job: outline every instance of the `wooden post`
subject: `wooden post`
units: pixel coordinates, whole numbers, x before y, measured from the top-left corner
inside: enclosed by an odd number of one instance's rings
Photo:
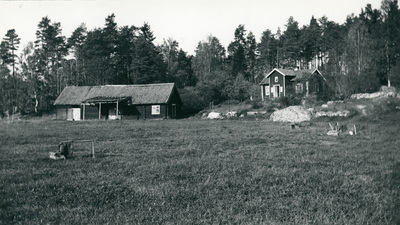
[[[119,104],[117,100],[116,105],[116,117],[118,120],[118,108]]]
[[[99,104],[99,121],[101,118],[101,101]]]
[[[83,105],[83,111],[82,120],[85,120],[85,102]]]
[[[167,104],[165,105],[166,109],[166,117],[164,118],[168,119],[169,117],[169,113],[168,115],[169,111],[169,104]],[[161,107],[160,105],[160,109],[161,111]]]
[[[94,145],[94,141],[92,141],[91,144],[92,158],[95,158]]]

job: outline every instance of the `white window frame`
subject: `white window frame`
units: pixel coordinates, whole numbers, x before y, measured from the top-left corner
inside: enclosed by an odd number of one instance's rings
[[[279,80],[278,76],[275,76],[274,81],[275,79],[275,83],[279,82]]]
[[[270,87],[269,86],[265,86],[265,95],[268,96],[270,95]]]
[[[303,93],[303,84],[301,83],[297,83],[296,86],[296,93],[299,93],[297,94],[302,93]]]
[[[161,113],[160,105],[152,105],[151,110],[151,115],[160,115]]]

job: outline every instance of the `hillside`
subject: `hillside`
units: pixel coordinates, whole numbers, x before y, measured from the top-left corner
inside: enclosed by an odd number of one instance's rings
[[[303,101],[302,110],[309,112],[311,115],[311,120],[315,120],[319,121],[324,120],[346,120],[369,119],[374,120],[394,116],[400,111],[400,95],[393,88],[389,90],[383,89],[378,92],[370,94],[357,94],[348,99],[335,101],[322,102],[318,101],[312,102]],[[270,119],[272,113],[282,110],[288,106],[285,99],[278,99],[262,102],[255,102],[232,104],[222,104],[210,109],[200,112],[196,117],[206,119],[211,112],[218,113],[222,116],[218,119],[233,119],[237,118],[248,119]],[[288,122],[290,122],[290,115],[288,115]]]

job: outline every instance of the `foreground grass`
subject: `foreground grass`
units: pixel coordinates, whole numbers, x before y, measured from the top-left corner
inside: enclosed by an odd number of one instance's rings
[[[360,135],[332,137],[325,135],[328,128],[327,123],[321,121],[309,127],[292,130],[289,125],[264,121],[239,121],[164,120],[160,121],[87,121],[83,122],[37,121],[0,124],[0,224],[105,224],[126,224],[217,224],[221,223],[258,224],[396,224],[400,222],[399,213],[400,159],[399,121],[387,120],[372,121],[364,120],[357,121]],[[75,144],[75,158],[64,161],[55,161],[48,159],[48,152],[56,150],[58,142],[71,139],[75,140],[90,139],[95,140],[96,159],[88,158],[89,144]]]

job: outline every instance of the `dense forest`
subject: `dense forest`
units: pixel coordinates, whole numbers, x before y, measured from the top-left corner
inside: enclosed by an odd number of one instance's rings
[[[382,84],[400,87],[400,12],[397,0],[383,0],[380,9],[373,9],[369,3],[358,15],[348,16],[344,24],[339,24],[325,17],[319,18],[311,17],[309,24],[300,28],[294,17],[289,17],[284,29],[273,33],[268,28],[263,32],[259,43],[251,31],[247,31],[244,25],[240,25],[234,30],[232,42],[226,47],[221,44],[218,38],[211,35],[205,40],[199,42],[194,55],[189,55],[179,47],[179,43],[171,38],[164,40],[162,45],[154,45],[154,36],[149,24],[126,26],[120,27],[115,21],[116,14],[106,16],[104,27],[88,30],[83,22],[69,37],[62,36],[62,25],[44,16],[37,26],[36,40],[30,43],[20,51],[20,39],[16,30],[12,29],[5,34],[0,46],[0,117],[17,113],[26,114],[50,113],[53,109],[53,103],[64,87],[71,85],[141,84],[150,83],[175,82],[187,109],[197,110],[229,100],[244,101],[252,98],[255,102],[259,97],[259,83],[264,76],[274,68],[298,69],[311,68],[319,68],[326,78],[329,88],[324,95],[325,99],[345,98],[354,93],[377,91]],[[15,52],[23,52],[18,56]]]

